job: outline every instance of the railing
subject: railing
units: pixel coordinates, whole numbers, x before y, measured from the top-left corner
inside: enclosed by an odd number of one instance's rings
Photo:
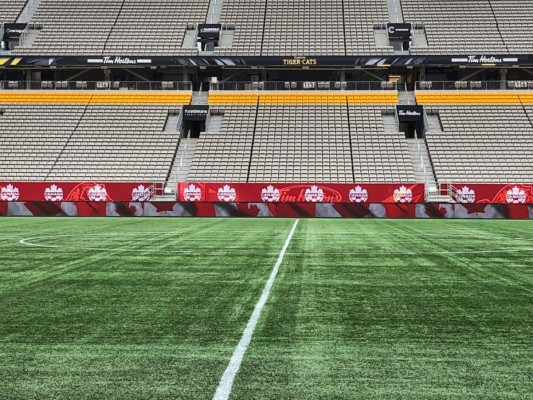
[[[223,82],[211,83],[210,89],[224,91],[247,91],[251,90],[266,91],[300,91],[304,90],[311,91],[324,90],[328,91],[361,90],[397,90],[397,84],[392,82],[378,81],[367,82],[351,81],[347,82],[321,81],[294,81],[272,82],[246,82],[229,81]]]
[[[417,148],[419,159],[420,157],[420,165],[422,170],[424,174],[424,178],[426,187],[426,190],[429,190],[429,184],[427,171],[422,152],[420,144],[420,140],[417,133],[415,133],[416,137]]]
[[[456,202],[459,197],[458,192],[459,189],[450,183],[446,185],[448,193],[455,203]]]
[[[19,38],[18,45],[16,46],[22,46],[26,40],[28,33],[29,29],[29,25],[27,25],[25,29],[23,31],[20,37]]]
[[[533,80],[510,80],[508,81],[420,81],[416,82],[416,90],[470,90],[474,91],[487,90],[533,90]]]
[[[141,91],[158,90],[183,90],[188,91],[192,90],[192,82],[179,82],[171,81],[155,82],[135,81],[131,82],[113,81],[0,81],[0,90],[137,90]]]

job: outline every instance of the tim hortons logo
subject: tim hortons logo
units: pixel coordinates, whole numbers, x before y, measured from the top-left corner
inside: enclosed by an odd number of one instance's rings
[[[515,187],[506,192],[506,202],[510,204],[525,204],[527,199],[527,198],[526,194],[524,190],[517,187]]]
[[[223,187],[218,189],[218,199],[223,202],[230,202],[235,201],[237,195],[236,194],[236,190],[228,185],[223,186]]]
[[[349,194],[349,198],[351,202],[356,203],[363,203],[367,201],[368,199],[368,191],[360,186],[358,186],[354,189],[350,190]]]
[[[314,185],[310,187],[307,185],[293,185],[291,186],[287,186],[280,189],[280,202],[287,203],[299,203],[312,202],[337,203],[342,202],[342,195],[337,191],[326,186]]]
[[[62,201],[63,199],[63,189],[59,187],[56,185],[52,185],[44,190],[44,197],[46,201]]]
[[[280,191],[273,186],[271,185],[270,185],[263,189],[261,193],[261,197],[264,202],[270,202],[268,203],[277,202],[280,200]]]
[[[20,192],[19,194],[19,189],[10,184],[6,186],[1,188],[0,191],[0,198],[2,201],[6,201],[10,202],[13,201],[17,201],[19,198]]]
[[[399,116],[421,116],[421,113],[417,111],[409,110],[399,110]]]
[[[107,200],[107,196],[108,196],[106,188],[102,185],[96,184],[96,185],[89,189],[87,193],[90,201],[100,202],[105,201]]]
[[[190,202],[196,202],[200,201],[202,197],[202,193],[201,188],[194,185],[195,184],[190,184],[189,186],[184,189],[183,194],[185,201]]]
[[[152,192],[151,187],[146,187],[143,185],[139,185],[139,186],[133,189],[132,192],[132,201],[146,201],[150,200],[152,196]]]
[[[396,203],[409,203],[411,202],[413,197],[412,190],[404,186],[402,186],[398,189],[394,190],[393,198]]]
[[[137,60],[135,59],[131,59],[127,57],[119,57],[111,58],[113,57],[104,56],[103,59],[103,64],[119,64],[132,65],[137,64]]]
[[[457,201],[460,203],[474,203],[476,198],[476,195],[474,190],[469,188],[468,186],[463,187],[457,191]]]
[[[498,58],[493,56],[488,57],[483,55],[479,57],[473,56],[468,56],[468,63],[471,64],[490,64],[501,63],[503,62],[502,58]]]

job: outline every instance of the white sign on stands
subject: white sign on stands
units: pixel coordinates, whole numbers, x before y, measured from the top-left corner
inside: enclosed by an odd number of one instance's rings
[[[87,64],[95,64],[116,65],[129,65],[148,64],[152,64],[152,59],[123,57],[115,57],[105,56],[101,58],[91,58],[87,59]]]
[[[453,63],[480,64],[492,64],[513,63],[518,63],[518,58],[514,57],[500,57],[483,55],[479,56],[471,55],[464,57],[455,57],[451,59],[452,64]]]

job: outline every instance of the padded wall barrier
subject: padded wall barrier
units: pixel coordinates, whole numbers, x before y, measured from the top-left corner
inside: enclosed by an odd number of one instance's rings
[[[533,205],[455,204],[334,204],[328,203],[316,204],[304,203],[276,204],[254,203],[217,203],[139,202],[33,202],[0,202],[0,216],[31,216],[112,217],[235,217],[322,218],[415,218],[426,219],[430,218],[443,219],[533,219]]]

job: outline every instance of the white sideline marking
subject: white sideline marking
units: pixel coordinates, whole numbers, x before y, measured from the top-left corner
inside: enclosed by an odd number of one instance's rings
[[[213,400],[228,400],[231,393],[235,377],[239,369],[246,351],[251,341],[255,329],[265,304],[269,297],[272,288],[278,273],[279,269],[294,233],[299,222],[297,218],[290,232],[280,253],[276,263],[267,282],[243,333],[241,338],[220,381],[219,385],[214,395]]]

